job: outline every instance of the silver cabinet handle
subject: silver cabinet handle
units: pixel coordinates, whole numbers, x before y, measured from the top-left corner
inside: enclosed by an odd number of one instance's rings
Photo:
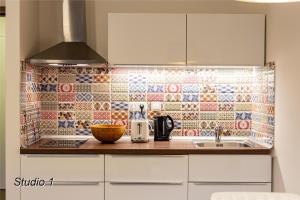
[[[154,185],[181,185],[185,182],[177,181],[111,181],[108,183],[117,185],[132,185],[137,184]]]
[[[53,183],[54,187],[55,185],[62,186],[69,186],[84,185],[99,185],[100,182],[98,181],[54,181]],[[50,184],[49,182],[46,184]]]
[[[189,182],[194,184],[197,185],[265,185],[270,183],[267,182]]]

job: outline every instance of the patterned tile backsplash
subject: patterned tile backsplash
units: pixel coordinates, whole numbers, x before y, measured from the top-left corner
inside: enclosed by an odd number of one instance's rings
[[[238,136],[247,136],[272,145],[274,128],[274,71],[264,68],[252,68],[248,67],[230,68],[188,67],[169,67],[165,66],[147,67],[114,66],[107,69],[102,66],[94,67],[46,67],[23,64],[21,72],[21,93],[22,135],[29,135],[28,131],[25,113],[32,109],[38,110],[37,123],[33,126],[39,130],[38,134],[45,135],[91,135],[89,127],[92,124],[104,123],[121,124],[128,125],[126,134],[130,134],[130,120],[147,116],[150,122],[155,115],[170,115],[175,121],[175,129],[172,135],[187,136],[213,136],[215,127],[222,126],[226,129],[231,130],[232,134]],[[140,104],[144,104],[146,112],[142,114],[137,111]]]

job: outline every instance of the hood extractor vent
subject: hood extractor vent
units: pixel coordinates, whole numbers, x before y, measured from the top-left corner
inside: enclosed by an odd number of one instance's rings
[[[63,27],[64,41],[37,54],[27,59],[28,62],[34,64],[48,65],[59,66],[82,65],[97,64],[107,64],[107,60],[97,53],[91,48],[86,44],[86,25],[85,4],[85,0],[63,0]]]

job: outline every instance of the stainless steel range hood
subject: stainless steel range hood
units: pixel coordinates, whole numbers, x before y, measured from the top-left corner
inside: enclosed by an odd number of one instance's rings
[[[91,48],[86,44],[86,25],[85,4],[85,0],[63,0],[63,27],[64,41],[41,52],[27,59],[29,63],[35,64],[60,65],[74,65],[97,64],[106,64],[107,62],[105,58],[98,54]]]

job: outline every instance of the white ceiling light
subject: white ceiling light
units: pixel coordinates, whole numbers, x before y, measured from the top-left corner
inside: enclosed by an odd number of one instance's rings
[[[244,2],[257,3],[283,3],[296,2],[300,2],[300,0],[235,0],[238,1]]]

